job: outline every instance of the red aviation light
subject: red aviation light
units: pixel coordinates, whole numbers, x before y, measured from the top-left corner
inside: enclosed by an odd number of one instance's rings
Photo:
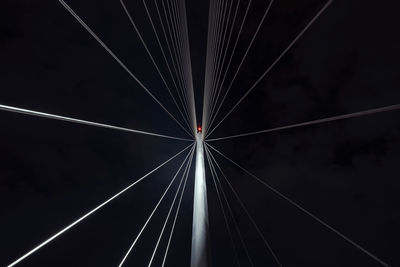
[[[197,128],[197,133],[202,133],[202,128],[203,127],[199,126]]]

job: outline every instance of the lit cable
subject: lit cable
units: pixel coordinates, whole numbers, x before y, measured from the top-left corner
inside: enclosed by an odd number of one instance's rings
[[[234,194],[240,204],[247,215],[266,246],[276,262],[277,262],[278,266],[282,267],[283,266],[267,240],[255,221],[240,198],[236,191],[226,177],[224,173],[215,159],[212,154],[211,152],[210,154],[223,176],[225,180]],[[209,145],[207,146],[209,146],[214,149],[214,148]]]
[[[256,86],[269,72],[280,60],[287,52],[298,40],[307,30],[316,20],[329,6],[333,1],[334,0],[330,0],[325,3],[325,4],[311,20],[294,39],[286,48],[267,69],[257,80],[250,88],[239,100],[229,111],[220,121],[207,135],[208,136],[229,116],[232,112],[246,97]]]
[[[266,182],[265,182],[232,160],[210,145],[207,145],[230,162],[236,166],[247,174],[266,187],[271,191],[307,215],[343,239],[353,246],[355,247],[364,253],[383,266],[389,267],[389,265],[379,258],[370,252],[365,249],[360,245],[349,238],[325,222],[292,200],[286,196]]]
[[[174,206],[181,187],[183,180],[184,182],[183,188],[181,194],[182,195],[185,189],[187,178],[188,177],[186,174],[188,171],[188,169],[191,165],[194,153],[194,150],[192,150],[191,155],[182,174],[182,178],[180,182],[177,190],[174,197],[169,210],[161,231],[158,238],[156,245],[153,251],[152,255],[148,264],[148,267],[150,267],[154,259],[154,257],[156,253],[160,242],[167,224],[172,211]]]
[[[31,110],[15,107],[0,104],[0,110],[17,113],[33,116],[62,121],[98,127],[110,129],[122,131],[139,134],[172,139],[187,141],[191,141],[193,140],[183,138],[154,133],[127,128],[110,125],[101,123],[84,120],[68,117],[47,113]]]
[[[58,0],[69,13],[84,27],[101,46],[109,53],[126,72],[145,90],[170,117],[187,133],[191,135],[184,127],[161,103],[148,89],[131,71],[114,53],[89,27],[69,6],[70,5],[66,4],[64,0]]]
[[[149,216],[145,223],[142,227],[138,234],[131,245],[126,253],[118,266],[121,267],[124,263],[139,239],[141,235],[147,226],[152,217],[161,203],[167,193],[175,180],[179,172],[188,158],[191,153],[194,149],[196,145],[192,145],[192,147],[190,151],[187,155],[182,163],[178,169],[176,173],[166,189],[156,205]]]
[[[229,139],[254,135],[267,133],[294,128],[317,124],[322,123],[345,119],[369,115],[377,113],[396,110],[400,109],[400,104],[395,104],[397,105],[393,105],[379,108],[371,109],[353,113],[341,115],[320,119],[305,122],[294,124],[278,127],[257,131],[246,133],[239,134],[228,136],[218,138],[208,139],[207,141],[209,142]]]
[[[7,266],[10,267],[14,266],[40,249],[57,238],[58,237],[73,227],[104,206],[125,192],[144,179],[169,162],[185,151],[190,147],[193,147],[193,143],[176,154],[172,157],[149,172],[128,186],[99,205],[61,230],[53,235],[49,238],[38,245],[16,260]]]

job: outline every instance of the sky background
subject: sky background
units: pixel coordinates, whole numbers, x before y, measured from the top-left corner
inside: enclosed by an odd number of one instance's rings
[[[393,266],[400,265],[398,254],[400,235],[400,181],[400,120],[398,110],[373,115],[255,136],[209,143],[222,152],[368,250]],[[97,128],[0,111],[0,252],[0,266],[6,265],[54,233],[145,174],[190,143]],[[217,137],[264,129],[400,103],[399,53],[400,37],[397,33],[399,3],[388,0],[378,4],[374,1],[336,0],[269,74],[210,137]],[[136,129],[184,137],[185,133],[105,51],[57,1],[17,1],[5,0],[0,2],[0,104],[14,106]],[[119,263],[186,155],[182,155],[53,242],[22,262],[20,266],[114,266]],[[380,266],[376,262],[272,193],[221,157],[214,155],[284,266]],[[247,58],[218,117],[218,122],[325,3],[320,0],[275,0]],[[178,117],[178,112],[118,1],[66,1],[148,88]],[[186,1],[197,113],[200,121],[207,36],[208,1]],[[212,181],[207,173],[212,266],[235,266],[235,258]],[[167,262],[167,266],[189,266],[192,222],[193,172],[191,171]],[[145,266],[149,260],[178,183],[174,185],[126,262],[126,266]],[[255,266],[275,266],[274,261],[226,184],[222,183]],[[253,2],[227,76],[230,81],[269,2],[258,0]],[[168,75],[141,1],[126,1],[127,6],[164,74]],[[242,266],[250,266],[236,235],[236,246]],[[248,1],[241,1],[238,17],[242,19]],[[154,265],[159,267],[163,253],[158,253]],[[156,15],[152,0],[148,10]],[[234,35],[238,32],[240,24],[235,24]]]

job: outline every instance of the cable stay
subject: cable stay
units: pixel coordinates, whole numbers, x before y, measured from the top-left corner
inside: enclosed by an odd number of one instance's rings
[[[192,136],[192,134],[186,130],[186,129],[168,110],[149,90],[131,71],[112,51],[90,28],[69,6],[64,0],[58,0],[67,11],[86,29],[98,43],[102,46],[127,73],[145,90],[170,117],[187,133],[191,136]]]
[[[215,2],[216,1],[212,1],[209,6],[208,15],[207,39],[207,45],[205,62],[204,85],[203,92],[204,90],[203,98],[202,119],[202,123],[205,130],[207,127],[208,122],[207,120],[209,111],[210,99],[210,84],[209,86],[210,81],[211,55],[211,50],[213,38],[212,37],[212,30],[215,28],[213,27],[215,8],[214,10]]]
[[[215,176],[219,186],[221,192],[226,204],[227,205],[230,216],[231,217],[238,235],[241,243],[244,249],[246,255],[249,261],[250,266],[254,266],[254,264],[250,256],[246,243],[245,243],[239,227],[227,197],[224,191],[224,189],[217,173],[213,164],[213,160],[215,160],[208,148],[206,147],[205,151],[206,151],[207,158],[210,158],[209,162],[214,170]]]
[[[225,50],[224,50],[222,58],[222,62],[220,64],[220,69],[218,70],[216,76],[217,74],[216,80],[214,85],[216,93],[214,94],[214,98],[212,101],[212,106],[214,106],[214,101],[218,101],[221,90],[223,82],[221,83],[220,84],[220,80],[224,67],[224,65],[231,40],[234,28],[238,13],[241,0],[238,0],[237,3],[234,13],[234,14],[229,33],[228,39]],[[231,59],[233,56],[233,54],[235,50],[235,45],[233,49],[231,52]],[[225,70],[227,72],[230,64],[228,64]],[[246,12],[245,17],[248,16]],[[251,3],[251,0],[249,0],[249,3]],[[238,38],[240,35],[239,33]],[[212,111],[211,114],[213,113]]]
[[[170,233],[168,240],[167,246],[165,251],[164,254],[162,265],[162,267],[164,267],[168,253],[170,245],[174,231],[177,219],[179,213],[182,200],[186,185],[186,184],[191,166],[192,166],[192,164],[193,154],[192,157],[190,161],[189,168],[188,168],[186,173],[185,180],[182,192],[181,193],[177,208],[175,214],[174,219]]]
[[[208,27],[209,35],[208,37],[209,41],[207,47],[207,70],[204,90],[207,92],[207,98],[203,99],[206,101],[206,107],[205,111],[206,116],[203,116],[204,124],[205,129],[208,124],[208,120],[210,109],[212,105],[214,96],[215,94],[213,86],[213,82],[215,79],[215,72],[217,61],[217,56],[219,49],[220,36],[221,26],[221,22],[226,5],[226,1],[214,1],[210,6],[209,23]]]
[[[239,134],[228,136],[210,139],[207,140],[208,142],[215,141],[230,139],[254,135],[267,133],[294,128],[317,124],[334,121],[364,116],[384,112],[396,110],[400,109],[400,104],[399,104],[378,108],[366,110],[348,114],[341,115],[320,119],[305,122],[294,124],[278,127],[262,130],[246,133]]]
[[[193,107],[189,97],[188,96],[188,88],[192,88],[192,85],[188,71],[186,52],[187,48],[184,40],[182,26],[182,14],[178,13],[176,3],[173,2],[169,3],[168,1],[166,5],[162,2],[165,17],[167,18],[167,10],[169,15],[170,25],[166,19],[167,25],[170,33],[172,32],[175,42],[174,41],[176,54],[180,62],[181,75],[184,80],[185,86],[183,91],[186,102],[189,110],[191,124],[191,129],[193,130],[196,128],[193,124],[194,117],[193,116]],[[169,30],[172,29],[172,31]]]
[[[193,144],[191,149],[187,155],[178,169],[176,173],[166,189],[163,194],[154,208],[143,226],[136,237],[126,253],[118,266],[119,267],[121,267],[124,263],[132,250],[136,244],[140,237],[143,232],[159,206],[167,193],[178,175],[178,174],[184,165],[191,153],[194,151],[195,145]]]
[[[120,0],[120,2],[131,23],[131,24],[139,38],[142,44],[151,60],[151,61],[156,69],[166,88],[174,103],[185,122],[189,128],[190,130],[191,128],[189,121],[188,122],[189,117],[185,117],[184,113],[183,115],[182,109],[178,104],[167,83],[158,66],[146,43],[143,38],[132,17],[123,0]]]
[[[8,267],[12,267],[19,263],[23,260],[30,256],[37,251],[54,240],[67,231],[91,215],[122,194],[153,173],[162,167],[192,146],[192,151],[195,144],[191,144],[161,164],[128,186],[99,205],[82,216],[73,222],[38,245],[16,260],[9,264]]]
[[[269,251],[273,257],[276,262],[278,266],[282,267],[283,266],[278,258],[276,254],[273,250],[270,244],[266,239],[264,235],[251,215],[235,190],[227,178],[217,162],[213,156],[210,150],[208,150],[208,152],[211,157],[223,176],[225,180],[228,184],[231,190],[234,194],[236,198],[255,228],[258,233]],[[206,142],[206,149],[208,149],[207,146],[209,146],[214,149],[214,148],[209,145]]]
[[[186,3],[185,1],[181,1],[181,10],[182,16],[177,17],[179,18],[183,17],[181,22],[183,35],[184,35],[185,51],[186,66],[188,74],[189,84],[189,89],[188,87],[189,95],[189,102],[191,107],[192,117],[192,125],[194,130],[196,127],[197,117],[196,112],[196,108],[194,92],[193,77],[191,54],[190,50],[189,33],[187,19]]]
[[[173,50],[174,52],[176,61],[179,66],[180,71],[180,75],[183,82],[182,94],[186,103],[188,110],[191,110],[187,95],[187,89],[189,86],[187,77],[184,66],[183,60],[182,45],[181,33],[178,29],[175,11],[171,4],[168,1],[167,3],[161,2],[166,23]],[[161,22],[161,15],[160,20]]]
[[[188,120],[190,120],[190,116],[184,101],[181,96],[181,93],[184,87],[181,80],[179,78],[177,68],[176,68],[169,43],[167,39],[166,40],[168,50],[171,56],[172,64],[175,72],[175,76],[172,72],[171,67],[168,60],[156,29],[151,15],[148,9],[148,7],[145,0],[143,0],[143,4],[145,8],[147,16],[149,20],[156,38],[156,39],[161,51],[166,65],[172,80],[181,104],[187,116]],[[161,16],[159,16],[161,25],[164,35],[166,39],[166,35],[164,27],[162,23]],[[175,77],[176,74],[176,79]]]
[[[346,236],[312,213],[307,210],[296,202],[289,198],[279,191],[266,182],[262,180],[234,161],[226,156],[218,150],[210,145],[208,144],[206,145],[230,162],[243,171],[248,175],[266,187],[275,194],[287,202],[307,215],[331,231],[362,252],[374,260],[381,265],[386,267],[390,266],[388,264],[367,250],[357,243]]]
[[[116,126],[95,122],[84,120],[68,117],[47,113],[31,110],[10,106],[0,104],[0,110],[17,113],[22,114],[50,119],[69,122],[74,123],[91,126],[104,128],[122,131],[139,134],[152,136],[171,139],[179,140],[184,141],[191,141],[193,140],[183,138],[166,135],[149,132],[143,131],[127,128]]]
[[[175,30],[176,40],[179,38],[179,42],[178,42],[180,53],[181,64],[183,68],[183,73],[185,74],[185,78],[187,86],[185,91],[190,110],[192,121],[191,121],[193,131],[196,127],[196,117],[194,96],[193,85],[193,80],[191,62],[190,50],[190,46],[188,36],[188,32],[186,12],[186,6],[184,1],[180,1],[180,7],[178,10],[177,1],[172,1],[170,5],[166,4],[169,6],[170,14],[174,19],[173,22]]]
[[[179,59],[179,55],[176,38],[175,31],[171,27],[172,21],[170,25],[171,14],[169,17],[167,14],[167,10],[163,1],[161,1],[162,6],[163,10],[163,13],[165,17],[166,26],[164,25],[160,9],[156,0],[154,2],[163,33],[169,52],[176,74],[180,79],[181,87],[180,93],[186,108],[186,109],[190,115],[190,108],[187,100],[185,87],[186,88],[188,87],[187,82],[183,74],[183,70],[182,63]],[[167,28],[169,37],[169,39],[167,35],[167,31],[164,29]]]
[[[226,12],[228,1],[222,1],[222,10],[217,13],[217,23],[215,37],[216,35],[216,41],[213,53],[213,66],[211,74],[211,78],[212,78],[210,83],[211,95],[211,106],[212,106],[214,99],[215,94],[215,90],[214,86],[216,78],[216,74],[220,64],[220,60],[219,60],[221,49],[223,48],[223,44],[225,41],[224,37],[226,37],[224,33],[227,25],[225,22],[226,14]],[[231,8],[233,0],[232,0],[230,6]]]
[[[174,197],[171,205],[161,231],[155,247],[152,254],[151,258],[148,264],[148,267],[150,267],[153,261],[158,248],[160,242],[163,236],[165,229],[174,206],[180,189],[183,181],[184,181],[183,188],[181,191],[180,198],[181,200],[184,191],[186,187],[186,184],[188,176],[189,169],[191,165],[194,153],[194,150],[192,150],[189,160],[187,162],[186,166],[182,175],[182,178],[179,184],[178,188]]]
[[[215,84],[216,80],[216,76],[220,63],[220,58],[219,56],[223,47],[223,43],[225,42],[224,37],[224,33],[227,25],[225,22],[226,13],[227,5],[229,1],[222,1],[219,7],[219,12],[217,12],[216,22],[216,26],[214,46],[213,53],[213,67],[211,70],[211,74],[210,89],[211,93],[210,102],[210,107],[212,107],[214,103],[216,92]],[[232,6],[232,0],[230,6]]]
[[[218,108],[213,118],[212,118],[209,126],[211,127],[213,122],[214,122],[215,118],[218,114],[220,109],[224,102],[241,68],[253,44],[265,20],[265,19],[269,13],[269,12],[274,1],[275,0],[271,0],[268,5],[265,11],[251,40],[248,46],[234,75],[232,79]]]
[[[221,91],[221,89],[224,83],[229,69],[234,55],[236,51],[237,45],[240,38],[243,27],[247,17],[250,6],[252,2],[252,0],[249,0],[247,5],[246,10],[237,35],[234,46],[233,47],[227,66],[224,73],[223,78],[220,84],[219,88],[219,92],[217,95],[216,102],[219,98],[219,95]],[[207,116],[206,120],[209,121],[211,115],[213,115],[213,112],[208,112],[208,116]],[[209,125],[207,124],[205,128],[205,134],[207,135],[209,129]]]
[[[227,217],[220,193],[217,185],[215,176],[217,176],[216,172],[213,165],[212,166],[212,162],[210,162],[210,158],[207,151],[206,152],[207,160],[210,168],[210,172],[212,177],[213,183],[215,187],[217,194],[218,199],[221,209],[224,219],[225,224],[230,238],[232,249],[233,249],[237,265],[240,267],[240,263],[238,255],[236,245],[235,247],[233,236]]]
[[[330,5],[333,1],[334,0],[328,0],[324,5],[318,12],[311,20],[294,39],[283,51],[267,69],[256,81],[250,88],[228,112],[219,122],[207,135],[206,137],[210,135],[232,112],[246,97],[270,71],[290,49],[299,39],[307,30],[320,16]],[[214,118],[218,115],[216,114]]]

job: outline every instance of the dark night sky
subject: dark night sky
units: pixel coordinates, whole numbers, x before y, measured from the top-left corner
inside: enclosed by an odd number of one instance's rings
[[[218,149],[392,266],[399,266],[400,184],[400,129],[399,110],[256,136],[211,143]],[[0,111],[0,266],[8,264],[64,226],[137,179],[185,147],[187,143],[73,124]],[[271,72],[211,136],[215,137],[263,129],[400,103],[399,53],[400,39],[397,28],[399,4],[395,1],[370,1],[336,0]],[[0,104],[8,105],[154,132],[184,137],[185,133],[162,110],[73,18],[56,0],[32,1],[2,0],[0,4]],[[118,264],[163,192],[185,155],[181,156],[20,264],[24,266],[114,266]],[[217,155],[219,162],[280,259],[284,266],[379,266],[376,262],[276,196]],[[220,119],[325,3],[320,0],[276,0],[232,88],[232,92],[220,112]],[[68,0],[67,2],[82,18],[174,114],[178,113],[118,1],[88,1]],[[201,111],[206,45],[208,1],[187,1],[193,73],[198,115]],[[212,183],[208,180],[211,249],[213,266],[235,266],[235,260]],[[189,266],[190,254],[193,182],[190,178],[167,263],[168,266]],[[173,197],[172,189],[128,259],[126,266],[146,266]],[[274,262],[231,193],[227,194],[256,266],[274,266]],[[269,1],[256,0],[253,4],[228,76],[230,81]],[[125,1],[155,57],[161,59],[141,1]],[[239,17],[243,17],[246,1],[241,1]],[[241,266],[250,266],[241,250]],[[162,259],[159,252],[153,265],[159,266]],[[167,73],[165,65],[161,64],[162,73]]]

